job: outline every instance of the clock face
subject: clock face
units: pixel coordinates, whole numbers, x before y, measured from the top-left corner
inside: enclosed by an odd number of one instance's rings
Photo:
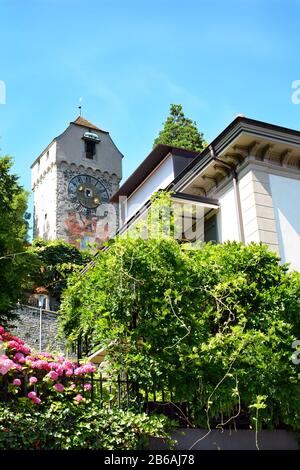
[[[95,212],[98,206],[102,203],[108,202],[109,196],[107,191],[105,187],[102,182],[98,179],[92,176],[86,175],[77,175],[70,180],[68,188],[68,193],[71,201],[76,205],[76,209],[79,210],[82,208],[89,212]]]

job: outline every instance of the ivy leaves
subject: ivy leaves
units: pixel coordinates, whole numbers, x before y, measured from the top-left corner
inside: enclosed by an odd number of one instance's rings
[[[240,410],[250,418],[257,396],[267,396],[266,408],[261,410],[264,422],[269,424],[284,423],[296,428],[300,426],[300,386],[297,369],[290,360],[292,340],[300,337],[300,274],[288,272],[286,266],[279,265],[279,258],[264,245],[253,244],[246,246],[233,242],[216,245],[205,244],[196,250],[189,249],[162,233],[157,239],[117,238],[106,252],[100,254],[93,268],[83,277],[74,277],[65,293],[62,308],[62,327],[71,341],[84,332],[89,334],[94,345],[107,347],[110,370],[123,370],[142,385],[149,385],[171,389],[175,401],[193,401],[194,422],[205,425],[207,421],[206,411],[209,407],[209,417],[217,422],[229,420]],[[294,397],[290,404],[290,394]]]

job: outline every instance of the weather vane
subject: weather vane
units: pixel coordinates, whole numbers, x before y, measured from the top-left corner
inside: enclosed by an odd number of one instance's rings
[[[80,103],[78,107],[79,111],[79,115],[81,116],[82,104],[81,106],[82,98],[81,96],[79,99],[79,103]]]

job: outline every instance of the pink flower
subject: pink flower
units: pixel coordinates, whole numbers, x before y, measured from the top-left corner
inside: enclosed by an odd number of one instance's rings
[[[40,355],[40,357],[48,358],[53,359],[53,355],[47,352],[41,352]]]
[[[20,345],[17,341],[13,340],[12,340],[8,342],[8,347],[14,349],[18,350]]]
[[[50,366],[48,362],[44,360],[37,360],[32,363],[32,367],[33,369],[46,370],[50,370]]]
[[[29,383],[32,384],[34,384],[38,382],[38,379],[36,377],[32,376],[29,378]]]
[[[15,379],[14,379],[12,383],[13,383],[13,385],[17,387],[21,386],[21,380],[17,378]]]
[[[0,341],[3,341],[3,338],[1,334],[0,335]]]
[[[53,380],[57,380],[59,376],[58,375],[55,371],[51,371],[46,375],[49,377]]]
[[[2,333],[3,338],[7,341],[14,340],[14,336],[9,333],[5,331],[5,332]]]
[[[87,364],[81,366],[75,369],[74,374],[77,375],[81,375],[91,373],[96,371],[96,367],[92,364],[91,363],[87,363]]]
[[[82,395],[80,394],[79,394],[73,399],[78,403],[79,403],[84,399]]]
[[[29,392],[27,396],[29,398],[33,400],[34,399],[37,397],[36,392],[32,392],[34,391],[30,392]]]
[[[56,372],[60,375],[62,375],[64,371],[63,367],[60,365],[58,365],[56,369]]]
[[[31,351],[29,347],[24,345],[25,346],[19,347],[19,351],[27,355],[28,353],[29,355]]]
[[[15,363],[12,360],[8,359],[6,355],[4,355],[0,357],[0,374],[3,375],[7,374],[8,371],[15,367]]]
[[[1,335],[6,332],[5,331],[5,330],[3,326],[0,326],[0,333]]]
[[[55,390],[59,392],[63,392],[64,390],[64,386],[62,384],[58,383],[54,385]]]
[[[65,369],[65,370],[70,369],[72,369],[73,365],[71,361],[67,360],[65,360],[63,364],[63,365]]]
[[[76,384],[74,383],[73,382],[70,386],[70,389],[73,390],[76,388]]]
[[[11,334],[12,333],[5,332],[3,335],[7,341],[14,341],[20,345],[24,345],[24,341],[22,340],[18,337]]]
[[[13,359],[15,360],[13,361],[17,361],[19,362],[23,361],[24,362],[25,360],[24,355],[21,353],[19,352],[15,354]]]
[[[73,375],[73,371],[69,369],[65,372],[66,376],[68,376],[69,377]]]
[[[82,367],[77,367],[74,371],[74,375],[81,375],[83,372]]]
[[[41,399],[40,399],[37,397],[36,396],[33,400],[34,403],[38,405],[41,403]]]
[[[25,354],[29,354],[30,352],[30,348],[22,344],[24,342],[14,340],[10,340],[8,343],[8,347],[12,349]]]
[[[86,383],[85,385],[84,383],[84,390],[86,391],[90,391],[92,389],[92,385],[90,383]]]
[[[83,366],[84,368],[85,373],[92,373],[96,371],[96,368],[92,363],[88,363]]]

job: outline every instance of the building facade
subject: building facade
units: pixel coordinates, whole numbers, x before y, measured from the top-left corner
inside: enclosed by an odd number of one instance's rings
[[[235,240],[244,243],[263,242],[280,255],[282,262],[290,263],[290,269],[300,271],[300,132],[298,131],[238,116],[210,145],[199,154],[165,146],[157,146],[138,168],[111,198],[111,202],[126,201],[126,210],[123,210],[123,224],[119,233],[124,233],[146,214],[151,204],[150,199],[153,193],[159,190],[172,191],[174,200],[178,204],[194,206],[198,209],[190,219],[190,232],[185,228],[185,239],[188,232],[194,237],[194,226],[203,227],[196,234],[197,240],[221,242]],[[181,164],[176,170],[175,159],[180,159]]]
[[[83,249],[89,243],[94,243],[98,245],[107,238],[107,229],[106,224],[108,201],[111,195],[118,189],[122,174],[122,155],[112,140],[108,132],[101,129],[80,116],[75,121],[71,122],[65,131],[53,140],[34,162],[32,166],[32,187],[34,194],[34,238],[40,237],[48,240],[62,239]]]

